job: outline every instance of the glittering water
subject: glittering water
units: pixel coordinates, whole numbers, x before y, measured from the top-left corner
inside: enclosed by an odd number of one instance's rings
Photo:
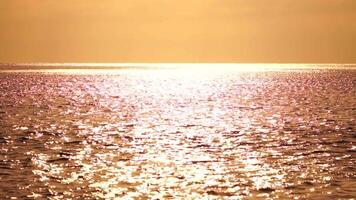
[[[80,71],[67,70],[51,72],[4,72],[0,74],[0,199],[16,198],[42,198],[107,199],[121,198],[146,199],[294,199],[347,199],[356,197],[356,121],[356,68],[344,69],[287,69],[239,71],[231,70],[206,71],[202,70],[153,70]]]

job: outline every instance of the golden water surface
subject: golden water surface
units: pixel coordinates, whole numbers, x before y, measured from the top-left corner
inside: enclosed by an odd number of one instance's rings
[[[356,197],[356,132],[355,126],[356,106],[356,69],[318,69],[235,70],[180,70],[172,69],[124,70],[115,71],[73,70],[30,72],[0,72],[0,199],[189,199],[350,199]]]

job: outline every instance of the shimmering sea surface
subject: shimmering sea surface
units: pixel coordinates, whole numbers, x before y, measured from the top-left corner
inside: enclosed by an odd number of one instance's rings
[[[208,68],[147,69],[87,70],[83,69],[47,70],[0,71],[0,199],[203,199],[351,199],[356,197],[356,67],[326,67],[320,66],[302,67],[252,68],[234,69],[215,66]]]

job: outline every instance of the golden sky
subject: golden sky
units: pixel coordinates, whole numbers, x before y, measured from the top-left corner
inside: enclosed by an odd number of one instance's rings
[[[296,62],[319,63],[323,62],[334,63],[356,63],[356,0],[0,0],[0,62],[239,62]]]

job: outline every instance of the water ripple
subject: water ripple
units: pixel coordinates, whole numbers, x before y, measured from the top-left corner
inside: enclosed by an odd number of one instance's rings
[[[96,74],[35,73],[0,73],[0,198],[44,198],[107,199],[122,198],[145,199],[288,199],[292,198],[309,199],[354,198],[356,194],[355,168],[356,152],[355,122],[356,110],[355,92],[356,70],[316,70],[290,70],[206,74],[152,70],[127,73],[123,70],[114,75]]]

